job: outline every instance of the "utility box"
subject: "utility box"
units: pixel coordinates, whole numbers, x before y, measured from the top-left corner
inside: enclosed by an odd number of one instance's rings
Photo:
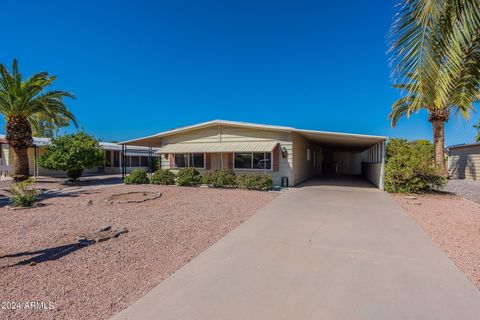
[[[289,186],[289,182],[288,177],[282,177],[281,182],[281,186],[283,187],[287,187]]]

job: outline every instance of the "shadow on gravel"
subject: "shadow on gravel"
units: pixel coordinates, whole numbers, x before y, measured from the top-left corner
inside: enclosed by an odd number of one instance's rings
[[[69,198],[74,198],[78,197],[82,195],[94,194],[100,192],[95,190],[89,190],[67,191],[55,191],[45,190],[39,189],[39,191],[43,191],[37,196],[37,203],[38,207],[48,206],[41,201],[52,198],[62,198],[66,197]],[[4,207],[12,204],[9,197],[5,196],[0,196],[0,208]]]
[[[90,242],[92,243],[80,244],[76,243],[54,247],[40,250],[36,251],[30,251],[24,252],[1,256],[0,259],[9,258],[26,257],[27,259],[19,261],[17,263],[1,267],[1,269],[17,266],[34,264],[38,264],[43,262],[56,260],[61,258],[71,253],[86,247],[94,243],[94,241]]]

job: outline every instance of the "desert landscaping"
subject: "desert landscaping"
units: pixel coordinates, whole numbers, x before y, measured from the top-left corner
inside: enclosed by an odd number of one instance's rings
[[[37,207],[19,210],[0,208],[0,238],[0,285],[2,289],[0,300],[21,302],[35,301],[54,304],[53,310],[0,310],[0,318],[7,319],[106,319],[134,302],[197,255],[209,247],[279,195],[278,193],[253,191],[147,185],[116,185],[63,194],[40,201]]]
[[[441,192],[443,193],[436,193],[417,195],[392,195],[398,204],[415,220],[426,233],[443,251],[455,264],[459,269],[463,271],[474,284],[480,289],[480,249],[478,245],[480,242],[480,204],[452,193]],[[454,181],[458,191],[459,189],[460,181]],[[478,183],[466,181],[469,185],[476,184],[478,189]],[[471,198],[479,199],[477,190],[476,196]],[[470,190],[469,194],[474,194]]]

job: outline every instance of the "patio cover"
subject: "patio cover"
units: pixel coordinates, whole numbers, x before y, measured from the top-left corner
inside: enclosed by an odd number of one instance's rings
[[[166,145],[158,149],[157,153],[165,154],[170,153],[218,153],[229,152],[227,153],[236,152],[271,152],[275,148],[278,143],[277,141],[255,141],[253,142],[221,142],[199,143],[183,143]]]

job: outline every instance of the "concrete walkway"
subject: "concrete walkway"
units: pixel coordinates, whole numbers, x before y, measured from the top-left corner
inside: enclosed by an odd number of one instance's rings
[[[480,293],[473,285],[390,197],[361,180],[341,179],[311,181],[303,186],[286,192],[239,227],[160,284],[139,301],[117,315],[112,319],[194,319],[203,320],[226,319],[325,319],[346,320],[423,319],[478,319],[480,315]]]

